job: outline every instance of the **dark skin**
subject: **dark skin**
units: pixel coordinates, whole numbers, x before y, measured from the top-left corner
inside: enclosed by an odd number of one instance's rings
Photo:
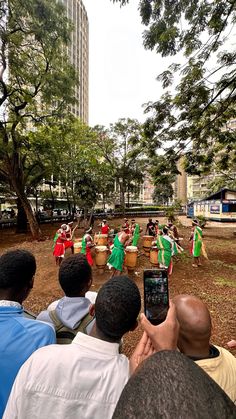
[[[34,280],[34,276],[29,283],[24,287],[19,289],[20,288],[14,287],[5,289],[0,289],[0,300],[4,300],[13,301],[17,302],[22,305],[23,301],[27,298],[30,292],[33,287]]]
[[[69,297],[73,298],[74,297],[85,297],[86,292],[91,288],[92,282],[92,277],[91,277],[88,282],[84,287],[82,291],[78,294],[79,293],[73,294],[68,294],[67,292],[66,296]]]
[[[178,342],[178,347],[181,352],[188,356],[196,357],[200,359],[209,357],[210,351],[211,322],[211,320],[209,311],[206,305],[199,299],[193,296],[187,295],[179,295],[174,298],[173,301],[175,303],[177,316],[180,326]]]

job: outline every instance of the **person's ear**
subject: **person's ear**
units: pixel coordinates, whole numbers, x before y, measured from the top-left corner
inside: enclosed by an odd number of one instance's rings
[[[34,275],[31,280],[29,282],[28,288],[31,289],[33,288],[34,284]]]
[[[92,303],[89,307],[89,313],[93,318],[95,315],[95,305],[93,304]]]

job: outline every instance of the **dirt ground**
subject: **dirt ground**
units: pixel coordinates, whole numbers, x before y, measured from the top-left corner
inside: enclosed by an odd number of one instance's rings
[[[197,296],[207,303],[212,317],[213,327],[212,342],[225,347],[227,342],[232,339],[236,339],[236,237],[233,233],[236,229],[235,224],[227,225],[221,225],[209,222],[204,230],[204,240],[209,260],[203,260],[203,267],[193,268],[189,251],[190,221],[185,217],[179,217],[179,232],[183,240],[181,244],[185,251],[174,264],[173,273],[169,281],[169,287],[170,297],[185,293]],[[33,252],[37,261],[37,270],[34,288],[24,304],[26,308],[36,313],[46,308],[54,300],[60,298],[63,294],[57,282],[57,269],[52,253],[52,240],[59,224],[49,225],[44,224],[42,228],[47,239],[40,242],[31,242],[30,235],[16,235],[13,229],[0,230],[0,254],[11,248],[24,248]],[[142,251],[142,241],[140,238],[140,255],[138,259],[137,268],[132,275],[143,297],[142,275],[143,269],[151,267],[149,260]],[[132,352],[141,334],[141,330],[139,326],[135,331],[127,334],[124,340],[124,352],[129,356]],[[93,270],[93,283],[91,291],[98,291],[102,284],[109,278],[110,274],[108,269],[101,275],[96,267]],[[145,231],[147,219],[141,218],[137,220]],[[110,221],[110,226],[118,226],[122,220],[115,219]],[[81,237],[83,233],[82,229],[77,230],[77,236]],[[98,231],[98,221],[95,221],[95,231]],[[159,218],[161,224],[167,220]],[[71,254],[69,249],[67,254]],[[236,356],[236,351],[232,351]]]

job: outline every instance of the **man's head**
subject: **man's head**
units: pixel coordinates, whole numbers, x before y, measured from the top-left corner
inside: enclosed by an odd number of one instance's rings
[[[167,235],[168,233],[168,228],[167,227],[163,227],[163,229],[162,230],[164,235]]]
[[[103,219],[103,224],[106,224],[107,222],[107,220],[105,219]]]
[[[148,219],[149,223],[152,223],[152,218],[150,218]]]
[[[211,333],[211,319],[209,311],[205,303],[196,297],[188,295],[177,295],[173,300],[175,304],[177,316],[180,326],[178,345],[180,351],[190,356],[209,356],[209,344]]]
[[[135,219],[132,219],[131,222],[133,226],[135,223]]]
[[[72,221],[68,223],[68,226],[71,227],[73,226],[73,221]]]
[[[192,222],[193,227],[194,226],[198,226],[199,225],[199,221],[196,219],[195,218]]]
[[[61,227],[62,230],[66,231],[67,229],[67,225],[66,224],[62,224]]]
[[[71,297],[84,297],[85,294],[89,289],[92,283],[92,271],[90,266],[86,259],[85,255],[79,253],[70,256],[64,260],[60,266],[59,273],[59,281],[60,285],[64,292],[66,296]]]
[[[176,351],[161,351],[149,357],[131,377],[122,392],[113,415],[113,419],[134,419],[138,418],[147,419],[175,418],[208,419],[225,419],[235,417],[235,413],[236,409],[234,404],[220,387],[197,365],[191,360]]]
[[[101,337],[110,342],[119,342],[123,335],[127,332],[134,329],[137,324],[137,317],[141,308],[141,299],[139,290],[135,283],[126,276],[118,276],[111,279],[103,285],[98,294],[95,305],[96,328]]]
[[[33,286],[33,280],[36,270],[36,261],[34,255],[30,252],[26,250],[21,250],[15,250],[9,251],[0,257],[0,299],[7,299],[19,302],[21,304],[27,297],[29,293]]]
[[[92,232],[92,227],[90,227],[86,229],[85,232],[87,234],[91,234]]]

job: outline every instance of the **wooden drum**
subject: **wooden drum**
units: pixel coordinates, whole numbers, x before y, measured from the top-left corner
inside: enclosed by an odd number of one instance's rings
[[[125,250],[126,253],[125,258],[125,265],[128,269],[129,270],[134,270],[136,266],[137,262],[138,248],[135,246],[127,246]]]
[[[106,234],[95,234],[94,239],[94,243],[98,246],[107,246],[108,242],[108,235]]]
[[[98,269],[104,270],[105,267],[107,262],[108,252],[108,248],[105,246],[96,246],[95,249],[95,262]]]
[[[151,246],[152,248],[152,242],[156,239],[152,236],[143,236],[143,248],[145,252],[145,253],[149,254],[150,252]]]
[[[82,248],[82,241],[77,241],[79,242],[74,242],[74,253],[76,254],[81,252]]]
[[[152,265],[157,266],[158,266],[158,250],[156,246],[152,246],[154,247],[151,247],[150,252],[150,261]]]

